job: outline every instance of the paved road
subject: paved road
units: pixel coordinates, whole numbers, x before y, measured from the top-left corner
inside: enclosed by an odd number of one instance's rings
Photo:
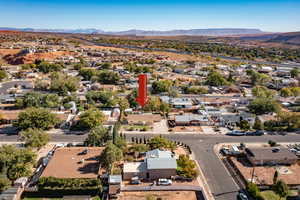
[[[284,136],[275,135],[257,136],[243,136],[239,137],[220,135],[211,135],[189,134],[172,134],[163,136],[175,141],[181,141],[189,145],[190,145],[201,168],[214,195],[216,200],[235,200],[239,187],[237,186],[225,167],[219,159],[215,154],[213,150],[213,145],[221,143],[229,143],[234,142],[238,143],[242,142],[246,143],[255,142],[263,142],[267,143],[270,139],[279,142],[300,142],[300,134],[291,134]],[[83,141],[86,137],[86,135],[71,135],[53,134],[51,138],[51,142],[79,142]],[[14,135],[10,136],[1,134],[0,137],[0,141],[17,141],[18,136]],[[131,141],[131,137],[151,137],[155,134],[127,134],[127,139]]]
[[[17,81],[12,81],[1,83],[0,88],[0,94],[9,94],[8,89],[13,87],[17,85],[26,86],[30,84],[30,81],[23,80],[19,80]]]

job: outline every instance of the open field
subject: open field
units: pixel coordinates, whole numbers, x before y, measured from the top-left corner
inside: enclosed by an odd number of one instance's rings
[[[119,198],[117,199],[120,200],[155,200],[159,198],[163,199],[164,200],[180,200],[184,199],[189,200],[197,200],[195,192],[185,191],[177,191],[179,192],[173,191],[159,191],[155,192],[123,192]]]
[[[70,147],[68,148],[60,148],[56,150],[52,158],[42,174],[42,177],[48,177],[50,176],[58,178],[97,178],[99,169],[99,157],[103,149],[102,147],[89,147],[87,154],[81,153],[87,148],[83,147]]]

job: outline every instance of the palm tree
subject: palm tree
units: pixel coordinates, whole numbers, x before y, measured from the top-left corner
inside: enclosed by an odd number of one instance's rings
[[[278,199],[280,200],[288,195],[289,190],[287,185],[284,181],[280,180],[274,185],[273,190],[280,198]]]

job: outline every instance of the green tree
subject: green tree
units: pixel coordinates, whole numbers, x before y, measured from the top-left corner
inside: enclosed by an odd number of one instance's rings
[[[1,178],[0,176],[0,193],[9,188],[11,184],[10,180],[9,180],[6,178]]]
[[[0,69],[0,82],[4,80],[7,76],[7,74],[5,70]]]
[[[112,63],[105,62],[107,63],[103,63],[100,67],[102,69],[106,69],[107,70],[112,68]]]
[[[92,79],[92,77],[97,76],[99,72],[100,71],[95,70],[97,69],[91,68],[81,68],[79,71],[79,75],[83,77],[83,79],[88,81]]]
[[[260,98],[260,97],[251,101],[249,105],[248,106],[249,111],[258,115],[270,113],[274,112],[278,112],[280,110],[280,106],[275,100],[268,98]]]
[[[263,85],[267,83],[267,82],[271,80],[270,76],[267,75],[262,73],[257,72],[253,70],[247,70],[247,75],[251,77],[250,78],[253,86],[254,85]]]
[[[293,95],[292,91],[288,88],[282,88],[280,91],[280,96],[284,97],[288,97],[293,96]]]
[[[107,90],[104,90],[100,91],[91,91],[87,92],[86,97],[88,102],[91,103],[97,103],[101,104],[101,106],[107,107],[111,107],[116,105],[118,101],[118,100],[112,92]]]
[[[194,161],[190,159],[188,155],[179,155],[179,159],[177,159],[177,170],[176,170],[178,175],[188,178],[192,178],[194,179],[198,176],[198,172],[197,167]]]
[[[130,105],[127,99],[125,98],[120,98],[118,99],[118,103],[120,110],[120,115],[119,119],[122,120],[124,115],[125,110],[129,108]]]
[[[167,139],[160,136],[154,136],[156,137],[151,138],[148,143],[149,147],[151,148],[149,149],[166,149],[175,150],[176,148],[176,144],[173,142]]]
[[[172,81],[168,80],[162,80],[158,81],[154,81],[152,84],[152,93],[154,94],[158,94],[164,92],[169,92],[171,88],[172,84]]]
[[[298,96],[300,95],[300,87],[291,87],[290,89],[293,94],[293,96],[297,97]]]
[[[37,65],[37,69],[41,72],[45,73],[54,72],[60,71],[64,68],[63,65],[59,64],[51,63],[45,62],[47,61],[43,61],[41,62]]]
[[[106,128],[100,125],[101,126],[99,126],[92,128],[88,135],[88,136],[85,141],[85,143],[89,146],[103,146],[105,142],[109,139],[109,129]]]
[[[255,120],[253,127],[253,129],[258,130],[263,130],[264,128],[263,124],[259,118],[260,117],[256,117]]]
[[[88,110],[79,115],[79,120],[76,126],[79,129],[84,130],[93,128],[97,126],[102,125],[102,124],[104,120],[104,115],[102,112],[95,108],[92,108]]]
[[[189,86],[183,88],[183,89],[185,93],[190,94],[207,94],[208,92],[208,90],[207,89],[203,87],[196,86],[188,87]]]
[[[44,130],[47,130],[54,127],[59,121],[55,114],[51,113],[47,110],[42,108],[28,108],[23,111],[24,112],[19,113],[17,121],[13,125],[19,129],[24,130],[30,128],[36,128]]]
[[[113,127],[113,144],[117,145],[116,144],[116,140],[119,136],[119,131],[121,127],[121,126],[120,122],[116,122]]]
[[[255,183],[249,182],[248,184],[247,182],[246,189],[255,199],[257,196],[259,196],[260,192],[259,188],[258,187]]]
[[[29,171],[35,163],[36,159],[36,154],[32,151],[29,149],[19,149],[12,145],[4,145],[0,147],[0,172],[5,172],[7,168],[8,169],[17,164],[23,164],[29,168]]]
[[[205,83],[208,85],[213,86],[222,86],[229,85],[229,83],[219,72],[213,71],[208,74],[207,79]]]
[[[276,184],[278,179],[278,175],[279,175],[278,171],[276,170],[273,177],[273,184]]]
[[[280,180],[273,186],[274,193],[275,192],[280,198],[280,200],[288,195],[289,190],[287,185],[284,181]]]
[[[10,166],[8,169],[7,175],[9,179],[14,181],[15,180],[22,177],[27,177],[33,174],[32,173],[30,166],[27,164],[21,163],[17,163],[15,164]]]
[[[120,149],[115,145],[111,142],[108,142],[107,146],[106,144],[106,147],[101,155],[102,159],[103,159],[103,163],[106,168],[110,170],[112,166],[115,162],[120,161],[123,159],[123,153],[121,149]]]
[[[256,97],[269,98],[273,98],[275,96],[276,92],[268,89],[269,88],[267,88],[263,86],[255,86],[252,90],[252,94]]]
[[[43,95],[43,97],[42,102],[44,107],[49,108],[58,108],[61,104],[61,102],[59,96],[56,94],[45,94],[47,95]]]
[[[250,125],[248,121],[246,120],[241,120],[240,123],[240,128],[243,130],[249,130],[250,129]]]
[[[34,129],[30,128],[25,130],[20,133],[21,139],[23,141],[24,141],[26,146],[28,147],[37,148],[39,149],[44,146],[48,143],[50,139],[49,135],[45,132],[39,129]]]
[[[105,70],[101,70],[99,73],[98,78],[99,76],[99,82],[103,84],[116,84],[118,83],[120,79],[120,75],[118,73],[111,71]]]
[[[61,73],[52,73],[51,75],[51,79],[50,90],[54,92],[57,92],[61,95],[65,95],[69,92],[76,92],[79,87],[79,79],[76,77],[69,76],[65,74]]]
[[[299,70],[297,68],[294,68],[290,71],[291,75],[292,78],[297,78],[299,73]]]
[[[129,151],[135,154],[135,157],[139,157],[137,156],[141,153],[147,152],[149,149],[149,148],[146,144],[136,144],[132,145],[129,149]]]

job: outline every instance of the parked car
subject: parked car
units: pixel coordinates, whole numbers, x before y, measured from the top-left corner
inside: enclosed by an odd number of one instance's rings
[[[158,179],[157,185],[168,186],[168,185],[172,185],[172,181],[169,179]]]
[[[131,183],[132,184],[136,184],[137,185],[141,183],[140,179],[138,178],[140,177],[132,177],[131,180],[130,184]]]
[[[239,191],[238,195],[238,199],[243,200],[249,200],[248,196],[242,191]]]
[[[225,135],[236,136],[243,136],[247,133],[241,131],[235,130],[230,132],[229,132]]]
[[[247,136],[261,136],[265,134],[264,131],[258,130],[257,131],[253,131],[249,132],[246,133]]]
[[[221,150],[220,148],[220,153],[224,156],[231,155],[232,154],[230,150],[226,148],[222,148]]]
[[[275,153],[280,151],[280,148],[278,147],[276,147],[272,149],[273,150],[271,151]]]

